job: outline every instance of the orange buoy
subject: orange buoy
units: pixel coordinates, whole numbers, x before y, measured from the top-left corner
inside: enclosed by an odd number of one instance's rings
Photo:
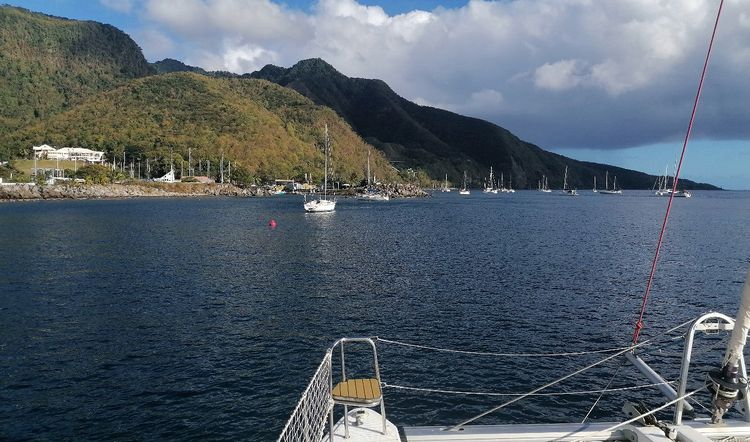
[[[271,219],[268,224],[270,228],[276,228],[277,224],[277,222],[273,219]]]

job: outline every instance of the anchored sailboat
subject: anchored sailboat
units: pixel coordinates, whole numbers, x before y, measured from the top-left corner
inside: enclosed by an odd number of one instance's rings
[[[323,197],[308,201],[305,195],[304,210],[307,212],[331,212],[335,210],[336,203],[336,199],[330,200],[327,197],[328,168],[330,153],[330,141],[328,133],[328,127],[326,123],[325,127],[324,150],[324,174]]]
[[[515,191],[512,187],[512,174],[513,173],[509,174],[509,179],[508,188],[504,190],[508,193],[515,193]]]
[[[568,189],[567,182],[567,178],[568,168],[566,165],[565,169],[564,176],[563,190],[562,188],[563,194],[570,196],[577,196],[578,194],[576,189]]]
[[[655,193],[656,196],[670,196],[674,193],[674,197],[691,198],[691,193],[686,190],[678,190],[674,189],[674,176],[672,176],[672,183],[671,187],[668,183],[669,182],[668,167],[669,166],[665,166],[665,171],[664,175],[657,180],[658,187]]]
[[[485,193],[494,193],[496,194],[498,192],[494,185],[494,176],[492,167],[491,165],[490,171],[489,178],[487,182],[483,191]]]
[[[447,175],[446,173],[444,184],[441,190],[441,192],[446,192],[446,193],[451,191],[450,187],[448,185]]]
[[[470,192],[467,186],[467,174],[465,170],[464,172],[463,183],[463,187],[459,190],[459,194],[462,195],[468,195],[471,193]]]
[[[551,189],[549,189],[549,188],[546,175],[542,175],[542,177],[540,181],[539,179],[538,186],[538,191],[546,193],[551,193]]]
[[[608,181],[608,170],[605,175],[605,188],[604,190],[600,190],[599,193],[605,195],[620,195],[622,194],[622,190],[618,190],[617,187],[616,175],[614,178],[613,187],[610,191]]]

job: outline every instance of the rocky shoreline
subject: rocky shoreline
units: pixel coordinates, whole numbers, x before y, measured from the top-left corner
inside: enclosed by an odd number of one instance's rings
[[[0,201],[5,201],[77,199],[108,199],[154,197],[192,197],[215,196],[252,197],[270,196],[269,190],[262,187],[241,188],[231,184],[171,183],[147,183],[97,184],[70,183],[40,186],[35,184],[6,184],[0,185]],[[417,186],[407,185],[394,185],[387,188],[391,196],[401,198],[426,196],[429,195]],[[344,193],[339,196],[349,196]]]
[[[88,184],[60,184],[40,186],[33,184],[17,184],[0,186],[0,200],[11,201],[49,199],[108,199],[146,197],[188,197],[211,196],[234,196],[243,197],[268,195],[267,191],[261,188],[245,189],[229,184],[168,183]]]

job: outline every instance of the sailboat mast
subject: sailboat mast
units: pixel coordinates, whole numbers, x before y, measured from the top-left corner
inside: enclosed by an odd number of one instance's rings
[[[325,160],[324,161],[324,199],[328,198],[327,197],[327,188],[328,166],[329,145],[329,141],[328,128],[326,123],[325,128],[324,151]]]
[[[370,175],[371,177],[370,170],[370,156],[371,152],[369,148],[368,150],[367,165],[367,185],[369,188],[371,184]]]

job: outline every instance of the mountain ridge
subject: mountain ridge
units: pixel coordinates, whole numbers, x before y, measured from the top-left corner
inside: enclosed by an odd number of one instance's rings
[[[499,173],[511,174],[517,187],[532,188],[546,175],[552,187],[562,187],[563,173],[567,165],[569,170],[568,181],[572,187],[583,188],[590,186],[594,176],[603,183],[606,171],[617,172],[618,182],[624,188],[651,188],[656,177],[645,173],[609,165],[575,160],[545,150],[531,143],[525,142],[501,126],[476,118],[461,115],[445,110],[416,104],[399,96],[384,81],[346,77],[322,59],[301,60],[290,68],[268,65],[243,77],[262,78],[296,90],[319,104],[332,108],[348,122],[365,140],[382,150],[391,161],[426,170],[433,179],[441,179],[445,172],[453,182],[460,182],[463,171],[467,169],[473,177],[472,185],[481,185],[491,166]],[[718,189],[713,185],[681,179],[681,184],[690,189]]]

